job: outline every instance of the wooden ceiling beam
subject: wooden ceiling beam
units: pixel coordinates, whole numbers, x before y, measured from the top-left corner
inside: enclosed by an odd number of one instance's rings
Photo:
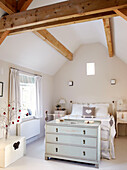
[[[122,8],[124,9],[118,9],[114,10],[116,13],[117,14],[127,21],[127,8]]]
[[[0,46],[2,44],[5,39],[9,34],[10,31],[6,30],[8,31],[6,31],[0,35]]]
[[[73,59],[73,54],[64,46],[52,35],[46,30],[41,31],[35,32],[34,32],[35,34],[45,41],[59,52],[68,59],[71,60]],[[34,0],[19,0],[18,3],[18,8],[17,10],[21,12],[21,11],[25,11],[32,2]],[[1,33],[0,40],[0,45],[1,45],[5,38],[9,35],[10,31],[8,30],[7,30],[3,33]],[[9,11],[5,11],[10,14],[14,13],[14,11],[11,11],[7,10]],[[5,5],[7,5],[6,2]]]
[[[108,18],[104,19],[103,20],[105,32],[107,43],[109,55],[111,57],[113,57],[113,46],[112,41],[111,30],[110,19]]]
[[[10,34],[8,35],[13,35],[22,33],[27,32],[29,32],[39,30],[46,29],[50,28],[55,27],[66,25],[75,24],[85,22],[96,20],[107,18],[109,18],[119,16],[114,12],[112,11],[110,12],[111,11],[107,12],[96,14],[84,16],[79,17],[72,19],[66,19],[62,21],[58,21],[46,23],[35,26],[32,26],[23,28],[17,29],[10,31]]]
[[[21,12],[26,10],[32,2],[34,0],[18,0],[18,4],[17,11],[20,11]]]
[[[16,0],[0,0],[0,8],[1,8],[6,12],[9,14],[12,14],[17,12],[16,7]]]
[[[9,14],[13,14],[13,13],[17,12],[17,1],[15,0],[0,0],[0,6],[3,10]],[[0,38],[0,46],[8,35],[9,35],[10,31],[8,30],[4,31],[6,32],[1,33]],[[26,10],[28,6],[28,3],[30,6],[30,0],[25,0],[25,3],[24,0],[20,0],[23,2],[21,10],[24,10],[22,9]]]
[[[16,9],[16,0],[0,0],[0,8],[1,8],[6,12],[9,14],[13,14],[13,13],[17,12]],[[0,34],[0,46],[9,34],[11,32],[7,30],[6,30],[6,31]]]
[[[73,54],[61,43],[49,32],[46,30],[42,30],[33,32],[35,34],[40,38],[43,40],[55,49],[64,56],[71,61],[73,58]]]
[[[73,54],[64,46],[50,33],[46,30],[41,30],[39,31],[33,32],[33,33],[43,40],[55,49],[64,56],[68,59],[71,60],[73,59]],[[19,0],[18,3],[18,11],[25,11],[25,9],[27,9],[30,4],[31,4],[33,0]]]
[[[89,0],[75,0],[71,1],[67,1],[42,7],[30,10],[17,13],[7,16],[3,17],[0,21],[0,31],[11,30],[28,27],[29,26],[33,26],[56,21],[60,21],[60,22],[66,19],[73,19],[77,17],[95,14],[103,12],[106,12],[111,11],[116,9],[120,9],[126,7],[127,7],[127,0],[103,0],[95,0],[97,1]]]
[[[51,21],[49,24],[44,24],[40,25],[41,30],[42,29],[49,28],[56,26],[66,25],[70,24],[74,24],[78,23],[83,22],[94,20],[105,18],[105,19],[108,18],[113,17],[118,15],[114,13],[116,12],[106,12],[106,13],[90,15],[89,16],[77,17],[75,21],[75,18],[74,21],[70,19],[67,19],[62,22],[57,21],[52,23]],[[59,41],[54,38],[56,37],[52,37],[52,36],[49,32],[45,30],[44,31],[40,30],[42,31],[39,31],[33,32],[42,39],[44,40],[58,51],[63,55],[70,60],[72,60],[73,57],[71,52],[64,47]],[[14,30],[9,34],[11,35],[19,33],[23,33],[23,32],[36,30],[36,27],[29,27],[31,28],[26,28],[15,30]],[[56,45],[59,44],[61,45]],[[45,36],[46,34],[46,38]],[[59,43],[56,43],[57,42]]]

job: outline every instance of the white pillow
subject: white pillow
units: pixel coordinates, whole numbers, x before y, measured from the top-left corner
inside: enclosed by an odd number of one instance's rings
[[[109,116],[108,112],[109,106],[109,104],[90,104],[90,107],[95,107],[96,109],[95,110],[96,114],[95,114],[97,118],[101,118],[102,116],[102,118],[107,117]]]
[[[73,104],[72,107],[72,111],[71,115],[78,115],[82,116],[83,114],[83,107],[86,106],[87,108],[87,104]]]

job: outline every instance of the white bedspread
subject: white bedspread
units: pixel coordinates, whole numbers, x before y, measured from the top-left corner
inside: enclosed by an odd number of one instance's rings
[[[115,124],[114,117],[109,115],[108,117],[104,118],[83,118],[80,116],[66,115],[66,116],[62,118],[67,119],[78,119],[87,121],[88,120],[101,121],[101,155],[103,158],[112,159],[110,158],[114,159],[115,158],[114,143],[114,139],[116,132],[115,128]],[[110,122],[112,119],[112,125]],[[111,150],[108,149],[110,148]]]

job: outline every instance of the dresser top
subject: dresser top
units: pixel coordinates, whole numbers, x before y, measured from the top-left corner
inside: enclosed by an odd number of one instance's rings
[[[93,127],[97,127],[102,123],[99,121],[92,121],[94,122],[91,121],[87,122],[89,121],[80,120],[66,119],[65,119],[62,121],[59,120],[61,119],[55,119],[57,120],[53,120],[49,122],[46,122],[47,125],[51,125],[64,126],[80,126]]]
[[[117,110],[117,112],[127,112],[127,110]]]

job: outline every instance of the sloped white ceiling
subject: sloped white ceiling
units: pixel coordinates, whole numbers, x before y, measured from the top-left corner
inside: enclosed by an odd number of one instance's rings
[[[28,9],[38,8],[39,7],[52,4],[61,2],[66,1],[68,0],[33,0],[33,1],[29,7]]]
[[[67,60],[67,59],[50,46],[45,42],[31,32],[27,33],[25,33],[8,37],[6,39],[2,45],[0,47],[0,59],[16,64],[22,66],[38,71],[52,75],[54,75]],[[85,44],[87,44],[99,42],[103,44],[105,46],[107,46],[106,41],[103,24],[102,20],[96,20],[98,21],[94,21],[77,24],[71,25],[52,28],[48,29],[49,33],[50,32],[73,53],[78,49],[80,45]],[[117,56],[127,63],[127,23],[122,18],[118,17],[114,18],[116,19],[112,19],[112,24],[113,40],[114,48],[116,56]],[[61,1],[59,0],[48,0],[44,1],[40,0],[34,0],[30,6],[29,9],[35,8],[41,6],[56,3]],[[3,12],[0,8],[0,16],[1,14],[2,16]]]
[[[106,46],[106,41],[103,27],[103,23],[102,20],[96,20],[98,21],[94,21],[82,23],[72,25],[64,26],[53,28],[48,29],[48,31],[49,31],[66,46],[73,52],[78,49],[80,45],[84,44],[88,44],[93,43],[100,42]]]
[[[126,63],[127,63],[127,21],[126,21],[120,17],[116,17],[116,19],[115,17],[112,24],[113,28],[113,39],[114,47],[114,51],[117,57],[118,57]]]
[[[66,61],[65,57],[64,57],[60,54],[53,48],[39,38],[34,34],[31,32],[27,33],[26,33],[15,35],[8,37],[7,38],[3,43],[0,48],[0,59],[22,66],[28,68],[44,73],[52,75],[56,73],[56,72]]]

